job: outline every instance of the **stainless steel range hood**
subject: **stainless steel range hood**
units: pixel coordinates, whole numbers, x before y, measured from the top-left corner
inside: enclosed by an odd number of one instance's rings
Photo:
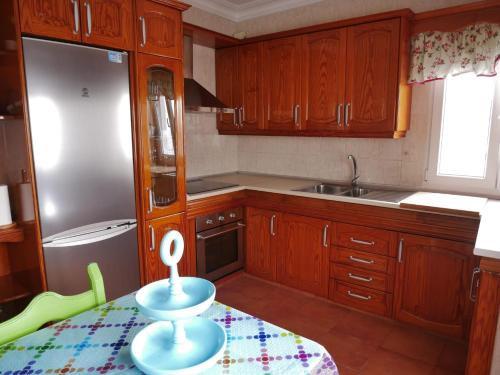
[[[231,112],[234,110],[228,108],[217,98],[197,82],[193,78],[193,44],[192,37],[184,35],[184,92],[185,110],[188,112],[203,112],[207,113],[218,112]]]

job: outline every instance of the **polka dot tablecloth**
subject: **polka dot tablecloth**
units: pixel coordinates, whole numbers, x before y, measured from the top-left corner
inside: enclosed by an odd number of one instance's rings
[[[58,323],[0,347],[0,375],[87,373],[103,374],[119,372],[132,373],[141,373],[133,364],[130,357],[130,345],[135,335],[151,322],[139,313],[135,303],[135,296],[130,294],[64,321]],[[201,315],[218,323],[225,329],[228,338],[227,347],[221,359],[206,374],[325,374],[338,375],[337,367],[324,347],[312,341],[225,305],[215,302],[210,309]]]

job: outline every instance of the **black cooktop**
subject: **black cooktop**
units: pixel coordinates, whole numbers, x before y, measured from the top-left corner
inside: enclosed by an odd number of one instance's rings
[[[196,194],[216,190],[237,186],[237,184],[228,183],[216,181],[212,181],[200,179],[195,180],[187,181],[186,186],[187,194]]]

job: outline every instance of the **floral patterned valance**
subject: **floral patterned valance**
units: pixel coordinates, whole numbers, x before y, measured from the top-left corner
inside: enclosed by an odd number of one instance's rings
[[[482,23],[468,26],[465,30],[453,32],[442,32],[434,31],[419,33],[412,38],[411,51],[411,62],[409,83],[422,83],[433,80],[446,78],[447,76],[470,72],[474,72],[477,76],[495,76],[495,63],[500,57],[500,24]]]

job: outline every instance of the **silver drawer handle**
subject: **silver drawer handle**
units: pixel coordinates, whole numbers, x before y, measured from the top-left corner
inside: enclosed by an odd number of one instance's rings
[[[235,231],[245,227],[247,225],[238,222],[234,225],[226,229],[218,231],[218,232],[208,235],[197,234],[197,239],[200,240],[207,240],[216,237],[220,236],[220,235]]]
[[[340,127],[342,126],[341,119],[341,113],[343,105],[343,104],[338,103],[336,112],[337,122],[337,126]]]
[[[367,278],[350,273],[348,273],[348,277],[352,279],[353,279],[365,282],[372,282],[373,280],[372,276]]]
[[[91,7],[90,3],[86,2],[84,2],[84,7],[86,8],[87,20],[87,30],[86,35],[89,36],[92,34],[92,16]]]
[[[376,262],[373,260],[367,260],[359,258],[353,256],[349,256],[349,259],[352,261],[365,264],[373,264]]]
[[[326,224],[323,229],[323,246],[326,248],[328,248],[328,233],[329,225]]]
[[[349,296],[359,299],[364,300],[371,300],[372,297],[370,295],[368,296],[364,296],[354,293],[349,290],[348,293]]]
[[[71,2],[73,5],[74,26],[73,32],[74,34],[78,34],[79,32],[79,17],[78,0],[71,0]]]
[[[365,245],[370,246],[374,246],[375,244],[375,242],[373,241],[365,241],[356,239],[352,237],[350,237],[350,241],[353,243]]]
[[[472,273],[470,287],[469,293],[469,297],[472,302],[476,302],[477,298],[477,290],[479,286],[479,276],[481,271],[480,268],[476,267],[477,268],[474,268]]]
[[[142,36],[141,45],[143,48],[146,44],[147,40],[146,27],[145,19],[142,15],[141,17],[140,15],[139,20],[141,24],[141,30]]]
[[[273,236],[277,235],[276,234],[274,228],[275,230],[275,224],[276,216],[274,213],[271,218],[270,225],[270,234]]]
[[[150,234],[150,246],[149,250],[154,252],[156,244],[155,243],[155,234],[154,229],[152,225],[149,226]]]

